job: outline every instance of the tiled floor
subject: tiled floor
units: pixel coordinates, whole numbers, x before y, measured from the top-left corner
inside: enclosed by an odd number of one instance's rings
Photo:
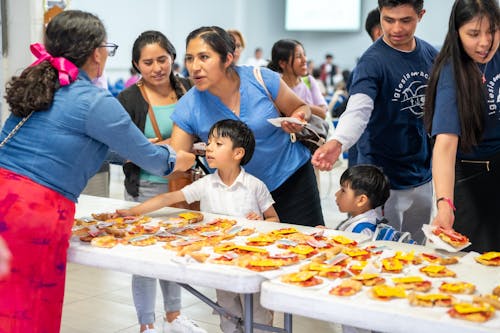
[[[130,274],[116,272],[74,264],[68,264],[68,270],[61,333],[109,333],[113,332],[128,333],[139,333],[139,328],[132,299],[130,286],[131,278]],[[325,221],[328,227],[333,227],[346,217],[338,211],[334,199],[334,194],[338,187],[339,178],[345,167],[346,161],[338,163],[331,172],[321,172],[320,179],[320,189]],[[218,316],[212,314],[212,309],[188,292],[182,290],[182,313],[195,321],[210,333],[216,333],[220,332]],[[339,325],[311,319],[295,315],[293,319],[293,329],[294,333],[327,332],[338,333],[342,331]],[[123,199],[123,175],[120,167],[111,166],[111,177],[110,196],[114,198]],[[156,304],[157,326],[161,328],[162,306],[162,298],[160,288],[158,287]],[[204,288],[198,289],[206,295],[215,300],[215,293],[212,289]],[[275,316],[275,325],[282,327],[283,316],[277,312]]]

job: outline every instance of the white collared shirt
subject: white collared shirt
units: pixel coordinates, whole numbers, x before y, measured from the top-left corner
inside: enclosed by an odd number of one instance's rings
[[[242,167],[240,173],[235,180],[230,186],[225,185],[219,176],[218,171],[203,177],[182,189],[182,191],[188,203],[196,201],[200,201],[200,210],[211,213],[243,217],[252,212],[261,214],[272,205],[274,201],[269,191],[264,183],[252,175],[247,173]]]

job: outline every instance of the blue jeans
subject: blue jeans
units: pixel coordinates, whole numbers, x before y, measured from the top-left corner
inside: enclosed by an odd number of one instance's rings
[[[142,325],[150,324],[155,322],[155,303],[157,283],[155,278],[151,278],[137,275],[132,275],[132,291],[134,303],[136,310],[139,323]],[[174,312],[181,310],[181,288],[177,283],[160,279],[159,281],[163,296],[164,308],[165,312]],[[155,183],[140,180],[139,196],[135,197],[130,196],[125,190],[125,201],[143,202],[150,198],[162,193],[168,192],[168,184],[162,183]]]
[[[157,279],[136,275],[132,275],[132,290],[134,303],[139,323],[142,325],[150,324],[155,322],[155,303],[157,283]],[[181,307],[181,287],[174,282],[162,280],[159,281],[162,292],[165,312],[172,312],[179,311]]]

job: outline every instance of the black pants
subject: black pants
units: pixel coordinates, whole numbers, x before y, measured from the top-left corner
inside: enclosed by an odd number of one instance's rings
[[[299,225],[310,226],[324,225],[324,221],[321,206],[319,193],[313,167],[309,160],[292,175],[279,187],[270,193],[275,201],[274,207],[276,210],[281,222]]]
[[[456,210],[455,218],[454,229],[468,237],[472,244],[464,250],[481,252],[490,251],[500,251],[500,154],[496,155],[483,161],[471,161],[457,160],[455,174],[456,174],[454,194]]]

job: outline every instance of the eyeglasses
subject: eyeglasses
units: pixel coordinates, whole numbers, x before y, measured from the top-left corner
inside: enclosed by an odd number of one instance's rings
[[[243,49],[243,46],[240,44],[236,43],[235,45],[235,49]]]
[[[97,47],[105,47],[107,49],[108,55],[108,56],[113,57],[115,55],[116,51],[119,46],[117,44],[113,43],[106,43]]]

